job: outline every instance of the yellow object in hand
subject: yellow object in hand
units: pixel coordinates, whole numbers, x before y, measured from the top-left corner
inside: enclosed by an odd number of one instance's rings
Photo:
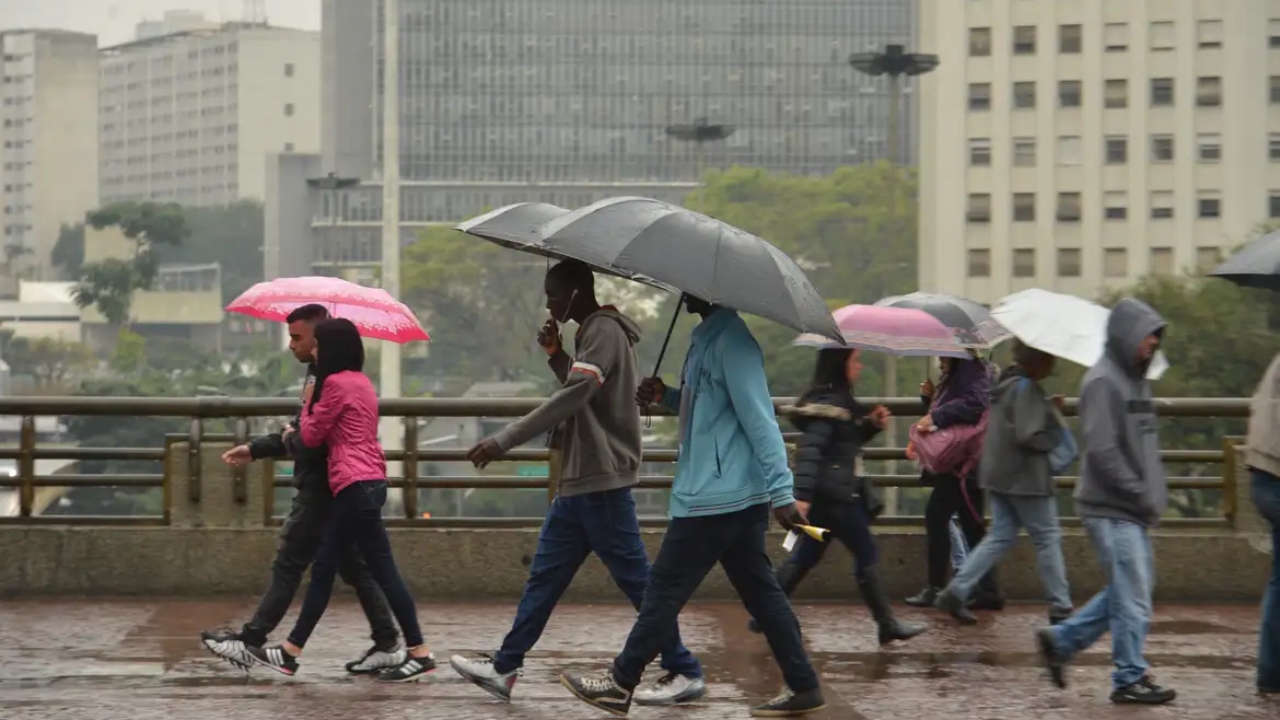
[[[810,537],[821,542],[825,542],[827,536],[830,532],[829,529],[808,525],[798,525],[797,527]]]

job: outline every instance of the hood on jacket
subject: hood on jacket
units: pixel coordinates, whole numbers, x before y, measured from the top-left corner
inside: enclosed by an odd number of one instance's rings
[[[637,344],[641,338],[641,328],[630,318],[611,306],[602,306],[600,309],[588,317],[587,320],[600,317],[606,317],[611,318],[618,322],[622,327],[630,340],[633,346]],[[581,332],[581,326],[578,331]]]
[[[1010,365],[1001,373],[993,386],[991,390],[991,400],[993,405],[1024,379],[1031,379],[1024,370],[1016,365]]]
[[[1137,350],[1146,337],[1163,331],[1167,323],[1150,305],[1133,298],[1125,298],[1120,300],[1110,312],[1106,332],[1106,350],[1110,357],[1130,375],[1141,378],[1145,375],[1150,362],[1140,362],[1137,358]]]
[[[959,397],[986,396],[991,389],[991,371],[987,362],[975,358],[973,359],[955,359],[950,372],[939,381],[938,394],[938,404]]]

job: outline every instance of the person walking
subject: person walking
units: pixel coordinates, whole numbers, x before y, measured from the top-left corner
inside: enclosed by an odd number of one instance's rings
[[[671,495],[671,519],[647,582],[639,613],[622,650],[610,669],[587,675],[561,674],[561,683],[582,701],[617,715],[626,715],[645,667],[673,640],[680,611],[714,566],[719,562],[751,616],[759,622],[788,686],[778,697],[751,710],[753,717],[803,715],[825,707],[817,675],[804,648],[795,615],[772,570],[765,542],[771,512],[788,530],[803,522],[792,493],[793,480],[767,384],[761,350],[737,311],[685,295],[685,308],[703,318],[692,334],[679,388],[668,389],[658,377],[641,381],[635,400],[643,406],[657,403],[678,412],[679,457]]]
[[[247,648],[256,662],[290,676],[297,672],[303,648],[327,607],[342,557],[357,547],[390,605],[403,634],[407,648],[403,663],[378,675],[379,680],[390,682],[417,681],[434,670],[436,665],[419,627],[415,604],[396,566],[382,514],[388,491],[384,453],[377,437],[379,413],[377,391],[363,371],[365,355],[359,331],[351,321],[339,318],[321,321],[315,329],[316,384],[306,408],[301,414],[297,433],[306,447],[328,446],[328,478],[335,505],[312,567],[311,580],[302,608],[286,641],[278,646]]]
[[[267,591],[262,597],[254,615],[239,631],[228,629],[206,630],[201,633],[202,642],[211,653],[246,671],[254,662],[247,648],[263,646],[283,618],[296,595],[307,568],[312,564],[333,510],[333,498],[329,488],[326,447],[309,448],[301,443],[296,431],[300,418],[296,414],[281,433],[273,433],[230,449],[221,457],[230,465],[242,465],[265,458],[294,458],[294,471],[292,481],[295,491],[288,514],[284,521]],[[360,657],[346,664],[347,672],[362,674],[374,673],[401,665],[405,660],[405,651],[399,646],[398,633],[384,594],[354,547],[343,556],[337,570],[344,582],[354,588],[371,630],[373,645]],[[315,345],[315,325],[328,318],[327,308],[317,303],[299,306],[286,317],[290,353],[307,367],[301,396],[304,406],[314,389],[315,369],[312,359]]]
[[[978,622],[966,606],[975,588],[1015,543],[1019,529],[1025,527],[1035,547],[1038,575],[1050,601],[1049,622],[1056,625],[1071,614],[1072,608],[1062,551],[1055,493],[1055,475],[1074,459],[1074,451],[1067,456],[1055,456],[1055,449],[1075,445],[1060,414],[1062,397],[1048,398],[1040,383],[1052,373],[1056,358],[1015,340],[1013,350],[1014,364],[1003,373],[992,393],[992,402],[979,470],[979,483],[991,503],[992,525],[980,543],[971,552],[951,582],[939,595],[935,607],[948,612],[964,625]]]
[[[549,356],[549,364],[563,386],[536,410],[473,447],[468,456],[479,468],[499,459],[509,450],[561,426],[562,462],[557,492],[544,520],[527,582],[512,627],[494,656],[473,659],[455,655],[449,660],[456,672],[500,699],[509,701],[526,655],[537,643],[556,605],[589,554],[596,553],[633,606],[640,609],[650,571],[631,488],[638,484],[642,445],[640,413],[634,398],[639,379],[634,347],[641,337],[638,326],[615,308],[598,304],[591,267],[573,259],[552,266],[545,278],[546,306],[551,315],[538,340]],[[706,695],[700,664],[682,644],[677,629],[661,647],[664,676],[655,683],[634,693],[637,704],[666,705],[690,702]],[[562,348],[558,324],[570,320],[578,324],[573,358]]]
[[[1052,681],[1060,688],[1066,688],[1065,668],[1072,658],[1110,631],[1112,636],[1112,690],[1110,698],[1113,703],[1162,704],[1176,699],[1176,691],[1157,685],[1149,675],[1143,647],[1152,617],[1152,594],[1154,583],[1154,558],[1148,530],[1156,525],[1168,502],[1167,483],[1161,460],[1156,411],[1146,374],[1167,325],[1155,310],[1139,300],[1125,297],[1112,309],[1107,323],[1105,353],[1085,375],[1081,384],[1079,413],[1084,441],[1079,483],[1074,494],[1077,511],[1099,558],[1107,583],[1082,609],[1059,624],[1036,631],[1037,644]]]
[[[886,407],[867,408],[853,397],[853,389],[863,370],[859,349],[829,348],[818,351],[812,387],[794,405],[781,408],[803,434],[796,447],[793,491],[798,511],[817,526],[826,528],[854,555],[854,573],[862,597],[876,621],[880,645],[912,638],[925,631],[926,627],[902,623],[895,618],[877,570],[878,549],[869,524],[883,509],[869,481],[856,473],[862,447],[883,430],[891,415]],[[819,563],[830,544],[802,534],[790,558],[779,569],[776,576],[783,591],[790,596],[809,571]],[[750,625],[752,632],[760,632],[760,623],[753,619]]]
[[[1246,463],[1250,470],[1252,498],[1256,509],[1271,527],[1272,545],[1272,568],[1270,578],[1263,596],[1257,665],[1256,684],[1259,691],[1266,694],[1280,694],[1280,355],[1276,356],[1253,394],[1246,446]]]

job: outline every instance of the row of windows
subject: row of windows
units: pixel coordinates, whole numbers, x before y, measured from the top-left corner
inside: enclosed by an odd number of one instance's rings
[[[1176,29],[1173,21],[1157,21],[1149,23],[1147,35],[1149,51],[1173,51],[1176,44]],[[1102,42],[1103,50],[1109,53],[1128,52],[1131,32],[1128,23],[1118,22],[1104,24]],[[1216,19],[1197,20],[1196,43],[1199,49],[1218,49],[1223,47],[1224,38],[1223,21]],[[1012,27],[1011,53],[1015,55],[1036,55],[1038,47],[1038,28],[1032,24]],[[1057,53],[1062,54],[1081,54],[1084,38],[1083,26],[1077,24],[1064,24],[1057,27]],[[969,31],[969,56],[974,57],[992,56],[994,30],[990,27],[971,27]],[[1280,19],[1271,19],[1268,26],[1268,47],[1280,49]]]
[[[1081,192],[1058,192],[1054,217],[1058,222],[1079,222],[1082,218]],[[967,200],[966,218],[969,223],[982,224],[992,222],[992,196],[988,193],[969,193]],[[1012,222],[1035,222],[1037,218],[1037,198],[1035,192],[1014,192],[1012,196]],[[1103,219],[1111,221],[1127,221],[1129,214],[1128,194],[1123,191],[1106,191],[1103,197]],[[1168,220],[1174,218],[1175,199],[1172,191],[1160,190],[1150,192],[1149,205],[1149,217],[1154,220]],[[1220,193],[1212,190],[1202,190],[1197,193],[1196,206],[1196,217],[1203,219],[1216,219],[1221,217],[1222,201]],[[1268,196],[1267,218],[1280,219],[1280,190],[1272,190]]]
[[[1102,274],[1104,278],[1126,279],[1130,274],[1128,249],[1124,248],[1102,248]],[[1083,250],[1079,248],[1057,248],[1055,252],[1055,275],[1060,278],[1078,278],[1082,276],[1083,262]],[[1035,248],[1014,248],[1011,252],[1009,274],[1014,278],[1033,278],[1037,276],[1037,256]],[[1176,273],[1174,248],[1168,247],[1149,247],[1148,273],[1157,276],[1168,276]],[[974,248],[967,251],[967,275],[972,278],[988,278],[992,276],[991,250],[983,248]],[[1222,252],[1218,247],[1199,247],[1196,253],[1196,265],[1202,271],[1210,269],[1221,262]]]
[[[1223,154],[1223,139],[1220,133],[1198,133],[1195,138],[1194,157],[1200,164],[1214,164],[1221,161]],[[1038,160],[1038,143],[1035,137],[1016,137],[1011,140],[1010,164],[1015,167],[1036,167]],[[1080,136],[1060,136],[1056,139],[1055,164],[1062,166],[1080,165],[1083,161],[1083,144]],[[1172,163],[1177,157],[1175,136],[1156,133],[1149,136],[1148,161],[1152,163]],[[1130,140],[1126,135],[1104,136],[1102,163],[1110,165],[1123,165],[1129,162]],[[968,142],[969,166],[990,167],[994,161],[991,138],[970,138]],[[1269,133],[1265,151],[1270,162],[1280,162],[1280,133]]]
[[[1197,77],[1195,92],[1195,105],[1201,107],[1220,107],[1224,101],[1222,78],[1217,76]],[[1110,109],[1128,108],[1129,104],[1129,81],[1125,79],[1106,79],[1102,84],[1103,107]],[[1149,82],[1149,103],[1151,107],[1173,107],[1176,103],[1175,78],[1151,78]],[[1058,80],[1055,105],[1060,108],[1081,108],[1084,103],[1084,83],[1079,80]],[[1016,110],[1030,110],[1038,107],[1037,83],[1033,81],[1016,81],[1011,84],[1011,107]],[[992,83],[968,83],[968,107],[970,111],[988,111],[993,107]],[[1280,104],[1280,76],[1270,76],[1267,90],[1269,104]]]

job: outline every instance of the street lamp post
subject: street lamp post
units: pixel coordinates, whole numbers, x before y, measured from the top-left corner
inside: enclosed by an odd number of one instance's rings
[[[907,53],[902,44],[886,44],[883,51],[855,53],[850,58],[850,63],[858,71],[873,77],[888,76],[890,92],[890,110],[888,124],[888,159],[891,165],[890,184],[890,227],[892,231],[891,241],[896,239],[899,226],[898,180],[900,157],[900,108],[902,96],[900,79],[903,75],[916,76],[931,72],[939,65],[939,57],[935,54]],[[885,364],[885,379],[886,395],[892,397],[897,395],[897,357],[888,355]],[[898,488],[890,488],[886,495],[886,513],[897,514],[898,504]],[[895,420],[891,420],[885,428],[886,442],[893,447],[897,445],[897,428]],[[896,474],[897,468],[896,460],[888,463],[890,474]]]
[[[400,164],[400,37],[399,32],[400,0],[385,0],[383,73],[382,164],[383,202],[381,282],[382,288],[393,297],[400,299],[400,220],[401,169]],[[380,392],[382,398],[399,398],[401,394],[401,345],[385,340],[380,349]],[[381,422],[380,433],[383,446],[385,450],[401,450],[403,445],[404,419],[386,418]],[[401,462],[388,463],[388,476],[400,476]]]
[[[700,178],[703,171],[705,143],[727,139],[735,132],[736,128],[731,125],[709,123],[705,116],[697,119],[692,123],[670,125],[664,128],[665,135],[679,141],[696,143],[696,168]]]

